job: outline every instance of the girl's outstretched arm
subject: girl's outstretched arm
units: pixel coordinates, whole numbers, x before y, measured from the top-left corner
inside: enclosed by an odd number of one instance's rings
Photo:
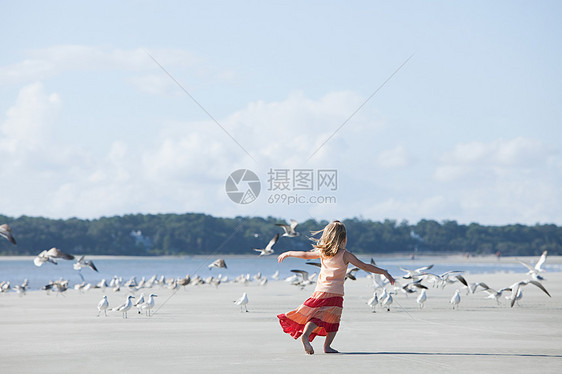
[[[355,255],[348,251],[346,251],[345,255],[344,260],[365,271],[373,273],[380,274],[384,275],[389,281],[392,286],[395,282],[394,278],[389,274],[387,270],[382,269],[373,265],[365,263],[358,259]]]
[[[294,257],[304,259],[315,259],[320,258],[320,254],[316,251],[288,251],[283,253],[278,256],[278,263],[282,263],[285,258],[290,257]]]

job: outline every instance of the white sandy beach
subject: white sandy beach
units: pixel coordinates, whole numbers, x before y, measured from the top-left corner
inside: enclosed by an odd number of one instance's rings
[[[317,354],[307,357],[299,340],[295,341],[281,330],[276,315],[294,309],[312,293],[312,287],[301,290],[282,281],[270,281],[267,286],[232,284],[189,286],[176,292],[158,286],[151,291],[158,295],[155,315],[149,318],[130,310],[128,320],[115,311],[98,318],[96,305],[105,293],[94,289],[82,294],[74,290],[67,291],[63,296],[34,291],[22,296],[12,292],[0,295],[1,332],[0,373],[183,373],[190,372],[205,373],[226,372],[255,373],[319,371],[332,372],[351,370],[356,373],[369,372],[461,373],[524,372],[559,373],[562,368],[562,272],[546,273],[545,285],[552,299],[532,285],[525,286],[521,304],[510,308],[506,299],[500,307],[481,292],[469,296],[462,291],[460,309],[452,310],[449,300],[458,286],[452,285],[440,290],[429,287],[425,308],[420,310],[413,296],[398,295],[389,313],[379,308],[373,314],[365,303],[372,294],[371,281],[365,278],[346,282],[346,293],[340,330],[333,345],[341,354],[329,355],[322,353],[323,337],[312,342]],[[482,281],[498,290],[526,277],[522,274],[466,274],[468,282]],[[116,292],[105,290],[111,307],[122,304],[128,292]],[[244,292],[249,293],[248,313],[244,313],[232,302]]]

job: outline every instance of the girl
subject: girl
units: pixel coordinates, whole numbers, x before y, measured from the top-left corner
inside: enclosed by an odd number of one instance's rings
[[[335,220],[327,225],[324,229],[313,233],[313,235],[322,233],[321,237],[314,246],[315,250],[306,252],[300,251],[291,251],[285,252],[278,256],[278,262],[282,262],[286,257],[295,257],[305,259],[321,259],[321,268],[315,290],[311,297],[295,310],[287,313],[278,315],[279,320],[284,332],[289,334],[296,339],[300,336],[306,353],[313,354],[314,350],[310,343],[317,335],[326,336],[324,347],[324,353],[339,353],[330,346],[338,330],[343,306],[344,284],[347,267],[349,263],[365,271],[384,275],[394,285],[394,279],[387,271],[361,261],[354,255],[346,250],[347,239],[345,226],[339,221]]]

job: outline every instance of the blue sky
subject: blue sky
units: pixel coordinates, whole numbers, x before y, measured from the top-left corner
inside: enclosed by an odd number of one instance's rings
[[[374,1],[285,1],[269,2],[247,1],[138,1],[82,3],[4,2],[0,7],[0,155],[3,161],[0,186],[0,214],[88,218],[131,213],[203,212],[220,216],[244,215],[326,219],[357,217],[417,221],[422,218],[500,225],[511,223],[562,223],[562,110],[561,5],[555,1],[390,2]],[[268,171],[273,170],[337,170],[337,190],[268,191]],[[247,205],[234,204],[225,193],[225,180],[236,169],[253,169],[263,184],[257,200]],[[268,203],[275,194],[304,197],[308,200],[290,205]],[[152,55],[195,99],[196,103],[146,54]],[[407,63],[368,101],[368,97],[411,56]],[[336,198],[332,203],[309,203],[316,198]]]

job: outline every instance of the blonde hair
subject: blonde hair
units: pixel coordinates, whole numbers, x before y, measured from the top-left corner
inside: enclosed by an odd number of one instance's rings
[[[332,257],[337,254],[339,248],[343,246],[347,236],[345,226],[339,220],[335,220],[330,223],[322,230],[312,232],[312,236],[322,233],[321,239],[312,238],[310,239],[317,242],[313,246],[314,248],[320,251],[321,255],[325,257]]]

